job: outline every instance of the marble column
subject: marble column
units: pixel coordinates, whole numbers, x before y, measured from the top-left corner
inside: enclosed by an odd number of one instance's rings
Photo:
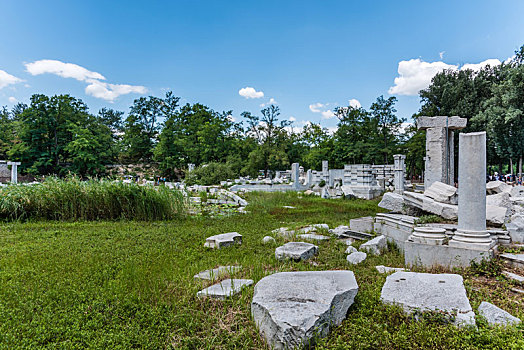
[[[486,132],[477,132],[475,133],[463,133],[459,135],[459,172],[458,195],[458,229],[448,244],[451,246],[477,250],[488,250],[495,245],[489,233],[486,229]]]
[[[292,163],[292,167],[291,178],[294,187],[297,188],[299,187],[299,163]]]
[[[405,162],[406,156],[404,155],[396,154],[398,155],[394,155],[394,182],[395,192],[401,194],[404,192],[405,178]]]
[[[17,170],[18,165],[21,165],[21,162],[7,162],[7,165],[11,165],[11,183],[16,184],[17,184],[18,173]]]
[[[322,174],[323,180],[327,183],[325,184],[329,184],[329,179],[328,162],[327,160],[323,160],[322,163]]]

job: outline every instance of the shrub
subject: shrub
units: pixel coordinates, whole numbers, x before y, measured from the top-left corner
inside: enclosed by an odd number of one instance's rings
[[[200,166],[196,168],[186,176],[185,182],[189,185],[199,184],[202,185],[215,185],[220,183],[220,181],[224,181],[235,177],[235,173],[232,169],[230,165],[226,163],[221,163],[214,162],[204,165]]]
[[[0,189],[0,218],[7,220],[31,219],[70,220],[130,219],[135,220],[156,220],[171,219],[181,215],[184,209],[184,200],[181,193],[163,186],[155,187],[100,180],[81,181],[77,178],[62,180],[54,178],[48,178],[43,183],[32,185],[10,185]]]

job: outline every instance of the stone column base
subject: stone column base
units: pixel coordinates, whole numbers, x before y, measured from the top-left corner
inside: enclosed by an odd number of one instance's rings
[[[417,226],[419,227],[415,227],[413,232],[409,239],[411,241],[424,244],[431,245],[443,245],[446,239],[446,235],[445,234],[446,230],[442,228],[422,226]]]
[[[406,266],[422,266],[426,268],[439,267],[443,267],[449,269],[456,267],[470,267],[472,260],[478,263],[482,260],[491,260],[494,255],[494,250],[492,249],[485,251],[448,246],[449,245],[431,245],[414,242],[406,241],[404,245],[405,262]]]
[[[493,248],[497,244],[492,239],[488,231],[478,231],[470,230],[458,229],[455,233],[453,237],[449,242],[449,246],[461,248],[474,250],[487,251]]]

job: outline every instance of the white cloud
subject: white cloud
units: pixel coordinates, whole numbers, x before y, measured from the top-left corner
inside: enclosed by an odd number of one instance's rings
[[[349,102],[349,106],[357,109],[360,108],[361,108],[361,103],[356,99],[350,99]]]
[[[8,98],[8,101],[13,104],[17,103],[19,101],[14,97],[12,96]]]
[[[310,108],[311,112],[317,113],[321,113],[321,110],[319,110],[327,105],[320,103],[316,103],[314,104],[309,105],[309,110]]]
[[[113,102],[117,98],[122,95],[133,93],[145,94],[148,90],[143,86],[136,86],[124,84],[111,84],[103,82],[96,80],[90,80],[88,85],[85,89],[86,94],[93,96],[93,97],[103,99],[107,101]]]
[[[501,64],[501,61],[497,59],[488,59],[486,60],[481,62],[477,64],[464,64],[460,69],[460,70],[464,70],[469,69],[474,71],[478,71],[485,67],[489,65],[489,66],[493,67]]]
[[[474,71],[478,71],[489,65],[493,67],[502,63],[499,59],[488,59],[476,64],[467,63],[461,66],[448,64],[441,61],[429,62],[422,61],[421,59],[412,59],[408,61],[400,61],[398,65],[398,70],[399,76],[394,79],[394,86],[390,87],[388,91],[389,94],[408,95],[414,96],[418,94],[420,90],[426,89],[431,84],[431,80],[436,74],[445,70],[464,70],[469,69]],[[443,51],[441,57],[443,57]]]
[[[261,91],[257,91],[252,87],[246,87],[239,90],[239,95],[244,97],[247,99],[253,98],[253,99],[257,98],[261,98],[264,97],[264,93]]]
[[[0,70],[0,89],[1,89],[8,86],[9,85],[15,84],[23,81],[22,80],[2,70]]]
[[[260,107],[263,107],[271,105],[277,105],[278,103],[274,98],[270,98],[270,100],[266,103],[264,103],[260,104]]]
[[[446,51],[443,51],[439,53],[439,56],[441,60],[443,59],[445,52]]]
[[[322,115],[322,119],[330,119],[334,117],[335,115],[332,110],[326,108],[330,104],[328,103],[325,104],[321,103],[313,103],[315,104],[310,104],[309,107],[310,111],[314,113],[319,113]]]
[[[73,78],[80,81],[86,81],[90,79],[103,80],[107,79],[99,73],[91,71],[78,65],[71,63],[66,63],[56,60],[40,60],[34,62],[25,64],[26,70],[32,75],[39,75],[48,73],[57,75],[64,78]]]
[[[446,69],[451,69],[455,70],[459,67],[455,65],[450,65],[440,61],[434,62],[426,62],[419,59],[410,59],[412,60],[399,62],[398,69],[399,77],[394,78],[394,83],[395,85],[388,90],[389,94],[408,95],[417,95],[420,90],[427,88],[430,84],[433,77],[438,73]]]
[[[298,119],[292,116],[290,118],[289,116],[289,121],[292,122],[296,122],[297,120]]]
[[[39,60],[34,62],[25,64],[26,69],[31,75],[52,74],[65,78],[72,78],[84,82],[88,84],[85,89],[85,94],[112,102],[120,96],[132,93],[136,93],[143,94],[147,92],[147,88],[143,86],[139,86],[124,84],[113,84],[105,82],[106,78],[101,74],[97,72],[91,71],[83,67],[76,64],[63,62],[56,60]]]
[[[332,110],[321,111],[322,117],[324,119],[331,119],[331,118],[335,117],[335,115]]]

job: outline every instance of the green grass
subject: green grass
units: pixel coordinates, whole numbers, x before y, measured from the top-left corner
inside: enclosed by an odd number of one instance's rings
[[[235,277],[250,278],[256,282],[266,275],[278,271],[303,270],[348,269],[354,270],[359,286],[359,292],[346,320],[326,338],[319,341],[317,349],[488,349],[492,348],[515,349],[524,347],[523,328],[493,329],[482,323],[477,330],[459,329],[430,318],[422,322],[412,321],[396,308],[384,306],[378,299],[385,277],[374,270],[374,265],[403,266],[403,257],[394,249],[381,256],[371,256],[357,267],[346,264],[345,245],[333,239],[319,244],[320,254],[308,263],[277,262],[274,257],[274,246],[261,244],[261,239],[275,228],[327,222],[330,226],[349,223],[350,218],[373,214],[378,210],[377,201],[349,200],[324,200],[313,197],[300,198],[295,194],[250,194],[249,214],[214,219],[203,217],[151,222],[144,221],[60,222],[52,221],[2,224],[0,230],[0,348],[50,348],[67,349],[78,348],[123,349],[137,348],[156,349],[266,349],[249,314],[253,288],[249,286],[240,296],[224,301],[202,300],[196,298],[196,292],[209,284],[200,285],[193,280],[193,275],[203,270],[227,264],[238,264],[244,267]],[[466,288],[475,310],[483,299],[491,302],[524,319],[523,301],[509,293],[510,284],[501,278],[488,278],[469,270],[464,272]],[[202,246],[207,236],[236,230],[243,235],[243,245],[215,251],[207,250]],[[283,205],[294,205],[297,209],[283,209]],[[278,245],[286,242],[281,238],[277,238]]]
[[[165,187],[141,186],[119,182],[100,180],[81,181],[77,178],[63,179],[49,178],[41,184],[8,186],[0,188],[0,218],[8,220],[46,219],[53,220],[93,220],[110,219],[159,220],[172,219],[181,215],[184,209],[183,195],[178,191],[172,190]]]

